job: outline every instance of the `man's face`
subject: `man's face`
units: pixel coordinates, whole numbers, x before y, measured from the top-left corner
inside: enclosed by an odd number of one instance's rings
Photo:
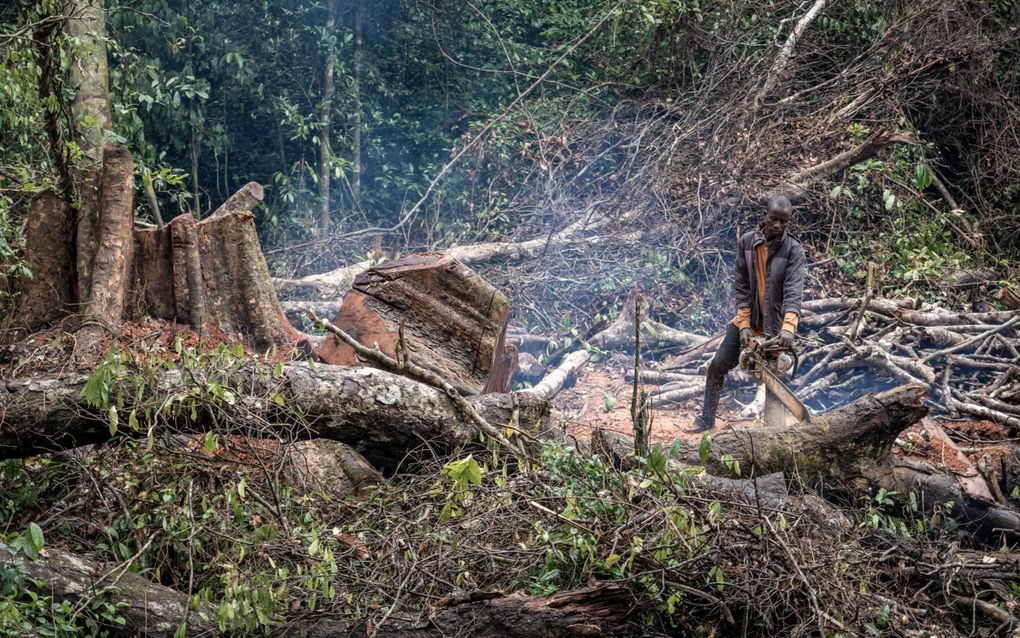
[[[791,211],[787,209],[770,206],[766,213],[763,230],[766,240],[770,241],[782,235],[791,218]]]

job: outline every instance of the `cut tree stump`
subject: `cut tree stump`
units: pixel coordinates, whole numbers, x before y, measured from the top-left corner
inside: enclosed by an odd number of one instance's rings
[[[64,316],[75,314],[83,319],[76,335],[75,358],[87,360],[101,338],[118,328],[121,321],[147,316],[190,325],[197,331],[214,337],[233,336],[244,337],[257,348],[298,346],[310,353],[311,346],[287,320],[279,305],[259,243],[252,213],[236,209],[261,201],[261,186],[251,182],[228,200],[213,216],[199,223],[189,216],[179,216],[161,229],[134,229],[133,162],[130,153],[122,147],[108,146],[80,209],[76,211],[54,193],[43,193],[33,202],[25,257],[35,276],[23,282],[14,327],[28,332],[49,325]],[[68,232],[69,227],[78,227],[76,240]]]
[[[517,359],[505,344],[506,325],[510,308],[506,297],[477,274],[452,257],[436,253],[426,253],[387,262],[357,276],[333,323],[368,348],[376,347],[391,358],[398,359],[406,355],[415,363],[436,372],[464,394],[508,391]],[[316,354],[325,362],[338,365],[357,365],[361,363],[350,346],[328,338]],[[403,324],[404,345],[398,354],[400,325]]]
[[[144,229],[135,231],[137,259],[134,280],[136,284],[132,316],[147,316],[189,324],[203,334],[244,335],[257,349],[301,343],[303,338],[287,320],[277,300],[259,244],[253,214],[249,212],[231,212],[211,216],[198,223],[188,215],[176,217],[162,229]]]
[[[51,191],[45,191],[33,200],[27,222],[25,257],[26,265],[32,274],[32,278],[23,281],[19,303],[13,322],[15,326],[33,326],[52,323],[61,318],[77,297],[75,271],[71,260],[73,237],[67,230],[74,222],[74,213],[67,201]]]

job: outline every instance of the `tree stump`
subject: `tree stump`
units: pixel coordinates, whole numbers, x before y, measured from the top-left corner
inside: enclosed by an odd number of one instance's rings
[[[452,257],[436,253],[413,255],[372,268],[357,277],[333,323],[367,347],[376,347],[389,356],[399,360],[406,354],[418,365],[431,369],[468,394],[507,391],[516,365],[516,356],[505,347],[505,335],[509,309],[508,299],[477,274]],[[360,365],[353,350],[345,344],[328,339],[316,353],[325,362],[338,365]],[[398,345],[403,324],[403,345]]]
[[[136,260],[133,316],[145,315],[189,324],[203,334],[233,334],[246,336],[251,344],[259,348],[288,345],[304,341],[299,332],[290,325],[278,303],[266,263],[260,249],[252,213],[246,211],[214,215],[200,222],[187,215],[177,217],[161,229],[135,230]]]
[[[133,163],[130,153],[122,147],[106,147],[87,201],[76,211],[54,193],[43,193],[33,202],[25,257],[34,277],[23,282],[14,327],[28,331],[39,329],[69,314],[81,314],[83,321],[76,337],[75,357],[87,359],[106,332],[116,329],[121,321],[146,316],[191,325],[197,332],[212,336],[243,336],[256,348],[297,345],[310,352],[306,339],[289,324],[277,300],[265,259],[262,255],[252,213],[234,209],[259,202],[263,189],[256,183],[248,183],[210,218],[198,223],[190,216],[179,216],[161,229],[133,229],[134,200],[132,187]],[[78,228],[76,239],[67,232],[69,228]]]

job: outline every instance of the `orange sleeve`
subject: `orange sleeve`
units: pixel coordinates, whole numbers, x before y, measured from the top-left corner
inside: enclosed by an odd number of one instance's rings
[[[790,311],[785,313],[783,322],[782,329],[791,332],[791,334],[795,334],[799,323],[799,315],[795,312]]]
[[[749,307],[742,307],[737,309],[735,317],[731,320],[731,324],[738,328],[738,330],[742,330],[746,328],[750,328],[750,316],[751,312]]]

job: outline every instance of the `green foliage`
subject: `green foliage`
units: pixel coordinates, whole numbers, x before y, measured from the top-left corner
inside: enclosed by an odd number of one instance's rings
[[[481,485],[483,470],[476,460],[470,454],[464,458],[452,461],[443,466],[440,474],[449,481],[450,485],[446,503],[440,513],[440,522],[445,522],[461,514],[463,510],[462,506],[468,497],[469,485]]]
[[[966,242],[960,230],[962,211],[948,209],[944,202],[927,197],[924,192],[932,185],[934,177],[924,155],[932,150],[928,147],[897,147],[886,160],[871,159],[851,167],[844,182],[832,188],[828,196],[847,209],[845,224],[849,234],[845,241],[831,241],[830,253],[850,279],[863,279],[868,261],[878,261],[889,281],[898,285],[897,293],[908,293],[912,289],[939,295],[938,280],[953,271],[971,264],[972,254],[964,249]],[[861,142],[871,131],[856,123],[848,131],[853,143]]]

